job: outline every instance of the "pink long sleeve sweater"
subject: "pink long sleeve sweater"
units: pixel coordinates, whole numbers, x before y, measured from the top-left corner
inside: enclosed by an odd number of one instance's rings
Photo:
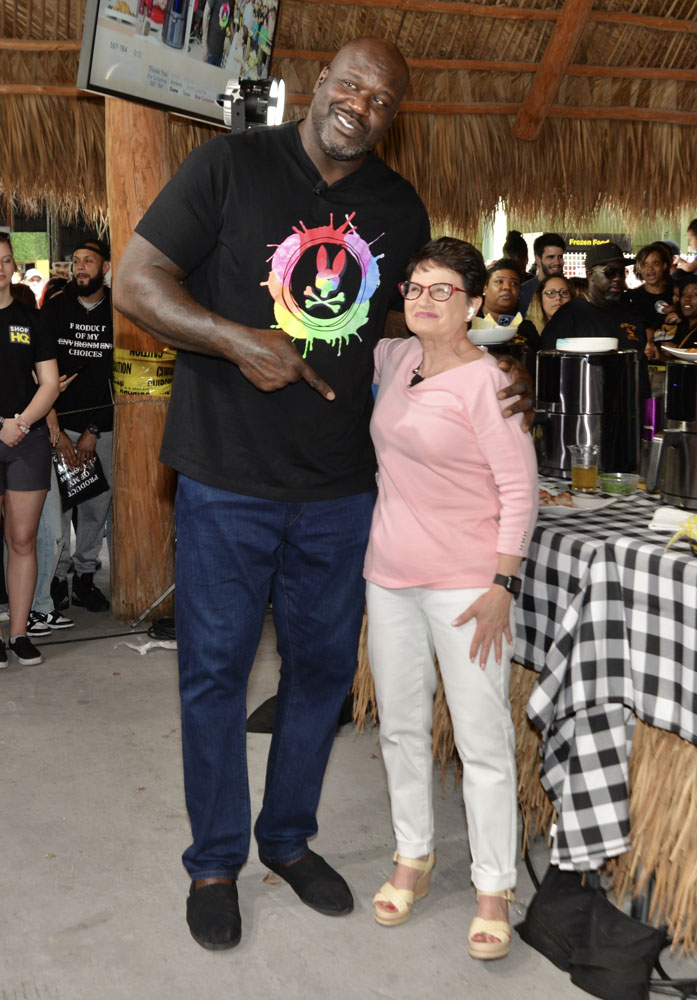
[[[520,415],[504,420],[496,393],[509,382],[492,357],[483,350],[481,358],[428,378],[409,389],[413,369],[421,362],[423,351],[417,338],[380,341],[375,350],[375,381],[380,386],[370,428],[379,464],[379,488],[364,569],[365,578],[387,588],[422,586],[436,589],[489,587],[496,571],[497,553],[525,556],[537,515],[538,493],[536,460],[531,436],[522,430]]]

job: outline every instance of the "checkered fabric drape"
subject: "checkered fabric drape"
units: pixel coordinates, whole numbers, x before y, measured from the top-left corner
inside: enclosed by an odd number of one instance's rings
[[[525,567],[523,589],[518,601],[516,659],[541,674],[528,705],[528,716],[543,733],[541,780],[559,815],[551,862],[564,869],[586,870],[598,868],[605,859],[630,849],[628,768],[635,714],[648,724],[674,732],[697,745],[697,561],[685,542],[666,552],[669,535],[658,535],[647,528],[658,502],[639,494],[597,511],[557,515],[541,513]]]

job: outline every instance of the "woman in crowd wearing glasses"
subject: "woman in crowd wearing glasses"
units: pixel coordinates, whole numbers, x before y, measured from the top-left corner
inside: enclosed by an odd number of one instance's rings
[[[513,343],[523,343],[526,348],[525,355],[526,363],[534,380],[536,355],[542,346],[542,333],[545,326],[556,312],[576,295],[576,288],[570,280],[560,274],[543,279],[536,288],[527,311],[526,317],[517,329]]]
[[[520,568],[536,518],[538,488],[533,444],[517,418],[503,419],[497,393],[507,382],[492,356],[468,340],[469,325],[481,304],[486,272],[482,256],[472,245],[448,237],[431,242],[411,258],[400,290],[405,300],[405,316],[412,338],[380,341],[375,352],[377,399],[371,427],[379,464],[379,489],[366,560],[370,660],[375,682],[380,719],[380,740],[387,772],[396,845],[394,873],[374,896],[375,919],[383,926],[399,925],[410,916],[413,903],[426,895],[435,861],[432,800],[432,721],[437,655],[462,767],[471,859],[471,875],[479,900],[469,936],[470,955],[483,960],[507,955],[511,936],[507,907],[516,881],[516,783],[513,728],[508,697],[510,662],[513,649],[513,601],[520,588]]]

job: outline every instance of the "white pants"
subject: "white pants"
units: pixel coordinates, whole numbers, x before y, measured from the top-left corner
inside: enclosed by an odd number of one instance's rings
[[[486,589],[439,590],[422,588],[387,589],[368,582],[367,589],[369,659],[375,683],[380,720],[380,741],[387,774],[397,849],[405,857],[418,858],[434,848],[432,728],[433,698],[438,683],[433,656],[437,655],[453,726],[456,747],[463,766],[463,792],[472,861],[471,875],[475,888],[487,893],[515,887],[517,796],[514,731],[508,695],[512,647],[504,638],[502,664],[496,664],[493,647],[484,670],[470,661],[469,650],[476,625],[475,620],[457,628],[449,624]],[[511,607],[511,628],[514,633],[513,611]]]

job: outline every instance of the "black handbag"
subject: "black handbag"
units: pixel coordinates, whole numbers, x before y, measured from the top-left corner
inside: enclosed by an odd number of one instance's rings
[[[104,474],[99,457],[95,454],[94,458],[88,465],[75,468],[68,465],[54,453],[53,460],[57,478],[63,512],[110,489],[109,484]]]
[[[648,1000],[650,975],[659,955],[667,940],[667,929],[652,927],[623,913],[612,904],[599,889],[581,883],[581,873],[563,871],[551,865],[526,912],[525,920],[515,928],[522,940],[537,950],[561,969],[570,973],[571,981],[586,992],[606,1000]]]

